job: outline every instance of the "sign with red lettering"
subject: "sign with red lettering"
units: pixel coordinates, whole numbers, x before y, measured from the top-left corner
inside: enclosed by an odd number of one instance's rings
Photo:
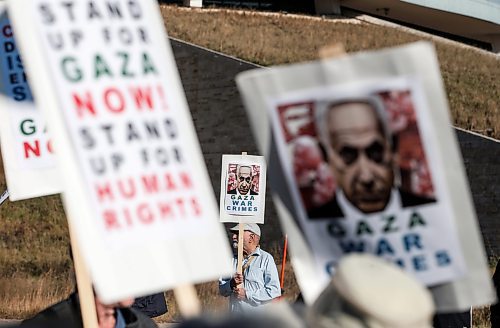
[[[223,155],[222,159],[221,182],[220,207],[220,216],[221,222],[243,222],[264,224],[266,181],[266,164],[263,156],[240,155]]]
[[[231,272],[230,252],[222,225],[218,222],[216,203],[189,112],[157,2],[152,0],[136,0],[96,1],[17,0],[9,2],[13,24],[31,76],[35,98],[44,110],[61,160],[61,172],[64,176],[65,208],[69,219],[76,228],[83,255],[89,267],[98,294],[104,302],[113,302],[120,299],[169,289],[180,284],[207,281]]]
[[[1,3],[0,8],[0,133],[0,139],[7,183],[10,193],[10,199],[14,201],[58,193],[62,190],[56,166],[52,145],[41,112],[35,107],[30,89],[18,49],[15,42],[12,29],[5,4]]]

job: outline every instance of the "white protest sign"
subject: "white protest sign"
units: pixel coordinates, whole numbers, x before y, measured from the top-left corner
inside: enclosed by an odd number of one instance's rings
[[[327,283],[340,257],[351,252],[366,252],[375,254],[397,264],[432,289],[439,311],[455,311],[492,302],[494,298],[481,240],[462,162],[451,124],[434,50],[429,44],[419,43],[411,46],[308,63],[242,73],[237,79],[261,152],[267,155],[272,186],[277,192],[275,200],[284,229],[289,235],[295,269],[305,299],[312,302]],[[272,131],[263,131],[261,126],[272,126]]]
[[[266,182],[266,164],[263,156],[243,155],[223,155],[222,159],[221,182],[220,211],[220,222],[264,223]]]
[[[28,82],[14,38],[13,32],[7,12],[5,3],[0,3],[0,92],[0,140],[7,184],[10,191],[10,199],[13,201],[53,194],[61,192],[60,176],[56,169],[55,161],[52,144],[48,134],[42,114],[35,106]]]
[[[149,294],[184,284],[207,281],[231,273],[231,254],[223,228],[219,222],[213,193],[189,112],[157,2],[153,0],[123,0],[100,2],[90,1],[16,0],[9,2],[9,10],[28,71],[37,104],[44,110],[51,133],[57,143],[58,163],[64,179],[64,203],[68,218],[74,225],[77,237],[97,291],[103,302],[112,302],[127,297]]]

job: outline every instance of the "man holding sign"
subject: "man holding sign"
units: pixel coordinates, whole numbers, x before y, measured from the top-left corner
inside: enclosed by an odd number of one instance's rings
[[[243,253],[244,257],[243,264],[242,273],[235,273],[232,278],[224,279],[220,279],[219,284],[219,291],[222,296],[226,297],[230,297],[230,309],[234,312],[242,312],[265,304],[281,295],[281,292],[277,268],[272,255],[261,249],[259,245],[261,233],[259,226],[254,223],[247,223],[243,225],[244,234],[243,237]],[[238,240],[239,224],[230,229],[233,233],[232,235],[233,247],[237,250]],[[235,256],[233,263],[235,271],[236,271],[237,259]]]

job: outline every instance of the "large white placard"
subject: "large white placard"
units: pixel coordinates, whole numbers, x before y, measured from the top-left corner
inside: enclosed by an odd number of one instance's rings
[[[97,292],[104,302],[112,302],[126,297],[142,295],[171,288],[180,284],[201,282],[214,279],[231,272],[229,244],[218,218],[217,207],[196,136],[157,2],[153,0],[78,1],[36,0],[9,1],[13,24],[28,70],[37,102],[45,111],[48,124],[56,143],[59,165],[64,178],[64,202],[69,221],[73,221],[82,253],[89,267]]]
[[[61,192],[60,176],[56,169],[52,143],[49,138],[45,123],[41,113],[35,106],[19,52],[16,45],[5,3],[0,3],[0,103],[0,139],[6,179],[10,194],[10,199],[13,201],[53,194]]]
[[[243,155],[223,155],[222,159],[221,180],[220,209],[220,218],[221,222],[232,222],[255,223],[264,224],[266,181],[266,164],[263,156]]]
[[[420,43],[411,46],[308,63],[242,73],[237,79],[261,151],[268,159],[271,185],[277,192],[275,199],[280,218],[290,238],[295,272],[306,300],[312,301],[327,283],[340,257],[351,252],[373,253],[399,265],[429,287],[434,293],[437,306],[440,311],[464,310],[471,306],[486,304],[495,299],[491,284],[473,207],[457,145],[451,126],[445,97],[434,52],[430,44]],[[272,130],[263,131],[262,126],[272,126]]]

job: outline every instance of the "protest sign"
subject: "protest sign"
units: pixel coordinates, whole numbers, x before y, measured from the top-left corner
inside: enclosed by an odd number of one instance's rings
[[[263,156],[240,155],[223,155],[222,159],[221,182],[220,207],[220,222],[264,223],[266,180],[266,164]]]
[[[30,77],[35,98],[43,110],[56,145],[61,173],[64,177],[64,205],[69,220],[74,225],[76,236],[98,294],[104,302],[113,302],[126,297],[144,295],[181,285],[211,280],[231,273],[231,254],[222,226],[219,222],[214,197],[157,3],[152,0],[121,0],[100,2],[79,0],[62,2],[54,0],[16,0],[8,2],[13,25]]]
[[[1,60],[0,69],[0,139],[6,179],[10,194],[10,199],[13,201],[53,194],[61,192],[61,185],[56,167],[52,144],[48,134],[44,120],[41,113],[35,106],[31,92],[23,66],[20,55],[15,42],[5,3],[0,3],[0,56]]]
[[[457,144],[452,130],[445,96],[434,51],[429,44],[419,43],[405,47],[288,66],[242,73],[237,79],[261,153],[265,154],[270,165],[270,183],[277,192],[274,198],[285,231],[289,234],[296,274],[306,301],[313,301],[329,280],[340,257],[351,252],[367,252],[383,257],[400,266],[432,289],[439,311],[464,310],[471,306],[486,304],[494,300],[483,248],[467,183]],[[271,126],[273,131],[263,131],[262,126]]]

